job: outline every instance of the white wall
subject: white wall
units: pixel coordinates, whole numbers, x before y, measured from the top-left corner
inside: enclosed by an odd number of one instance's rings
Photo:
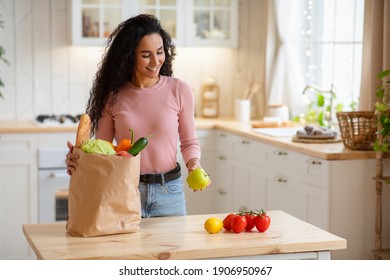
[[[86,103],[93,78],[102,54],[102,49],[94,47],[76,47],[70,45],[70,0],[0,0],[0,12],[1,18],[5,23],[5,28],[0,30],[0,43],[6,50],[6,57],[11,65],[0,64],[0,74],[6,86],[2,91],[6,98],[0,101],[0,120],[16,120],[33,119],[39,114],[55,114],[66,113],[75,114],[84,112]],[[188,82],[195,92],[197,116],[200,116],[200,90],[204,79],[210,75],[214,75],[221,88],[220,110],[223,117],[231,117],[234,98],[241,96],[248,81],[249,68],[254,70],[254,78],[260,78],[260,52],[256,51],[261,43],[258,36],[261,10],[250,21],[247,14],[254,8],[259,8],[264,1],[252,0],[240,1],[240,36],[239,49],[215,48],[177,48],[178,55],[175,61],[175,76],[183,79]],[[254,100],[253,116],[258,115],[257,104],[261,98],[256,96]],[[254,32],[256,36],[251,36],[248,32]]]

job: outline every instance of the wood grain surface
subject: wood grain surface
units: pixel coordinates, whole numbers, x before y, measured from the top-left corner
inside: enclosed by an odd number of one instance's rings
[[[197,215],[178,217],[167,217],[143,219],[141,223],[141,232],[137,233],[104,236],[91,238],[73,237],[67,234],[64,222],[44,224],[29,224],[23,225],[23,231],[30,245],[39,259],[206,259],[224,257],[246,256],[289,253],[337,250],[346,248],[346,240],[318,228],[281,211],[268,211],[271,218],[271,227],[263,234],[254,229],[250,232],[245,232],[237,234],[223,230],[217,234],[208,234],[203,227],[204,221],[210,217],[219,217],[223,219],[227,214],[219,214]]]

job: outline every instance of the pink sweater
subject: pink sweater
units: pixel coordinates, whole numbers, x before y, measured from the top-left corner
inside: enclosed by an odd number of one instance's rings
[[[192,158],[200,158],[201,154],[199,143],[195,133],[194,112],[194,101],[191,89],[186,83],[174,77],[160,76],[159,82],[151,88],[138,88],[129,83],[120,90],[115,104],[106,110],[108,114],[104,113],[102,117],[99,121],[99,128],[96,134],[96,138],[112,141],[115,139],[117,143],[122,139],[126,138],[131,139],[130,127],[134,130],[134,141],[142,137],[146,137],[152,134],[154,135],[148,139],[149,143],[141,153],[141,174],[154,173],[164,173],[173,169],[176,165],[177,159],[176,159],[178,144],[180,139],[180,149],[185,163]]]

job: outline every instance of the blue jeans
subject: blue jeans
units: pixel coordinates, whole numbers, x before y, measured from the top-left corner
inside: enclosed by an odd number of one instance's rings
[[[163,184],[146,184],[140,181],[139,188],[141,199],[141,215],[143,218],[165,216],[183,216],[187,214],[185,198],[185,193],[184,193],[182,177]]]

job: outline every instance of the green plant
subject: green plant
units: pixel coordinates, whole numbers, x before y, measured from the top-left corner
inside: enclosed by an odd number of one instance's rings
[[[316,100],[313,101],[308,104],[307,112],[305,116],[305,118],[306,122],[311,123],[317,123],[321,126],[324,127],[329,126],[329,119],[330,115],[332,112],[331,108],[332,104],[328,103],[326,99],[324,93],[318,92],[316,92]],[[340,105],[342,110],[342,104],[337,104],[335,107],[336,110],[340,110]],[[336,96],[333,92],[333,100],[334,98],[335,100]]]
[[[4,56],[5,56],[5,51],[4,47],[0,45],[0,61],[2,61],[6,64],[9,64],[7,60],[6,60]],[[3,22],[0,18],[0,28],[4,28],[4,20]],[[5,86],[0,76],[0,88]],[[3,95],[0,89],[0,99],[1,98],[3,98]]]
[[[377,138],[374,144],[374,150],[376,151],[389,152],[390,150],[389,135],[390,137],[390,69],[382,71],[378,75],[378,79],[380,80],[380,84],[377,87],[376,91],[377,101],[375,105],[375,114],[377,118],[377,127],[378,125],[377,134]]]
[[[314,100],[311,100],[307,107],[306,112],[301,116],[295,116],[292,120],[296,122],[300,122],[304,121],[305,123],[316,124],[323,127],[328,127],[333,124],[329,123],[333,119],[335,119],[334,116],[331,116],[332,112],[339,112],[343,110],[344,106],[342,103],[338,103],[334,104],[333,103],[336,99],[336,94],[333,92],[329,93],[332,95],[332,101],[326,97],[324,93],[316,90]],[[350,104],[352,110],[357,107],[355,103]]]

